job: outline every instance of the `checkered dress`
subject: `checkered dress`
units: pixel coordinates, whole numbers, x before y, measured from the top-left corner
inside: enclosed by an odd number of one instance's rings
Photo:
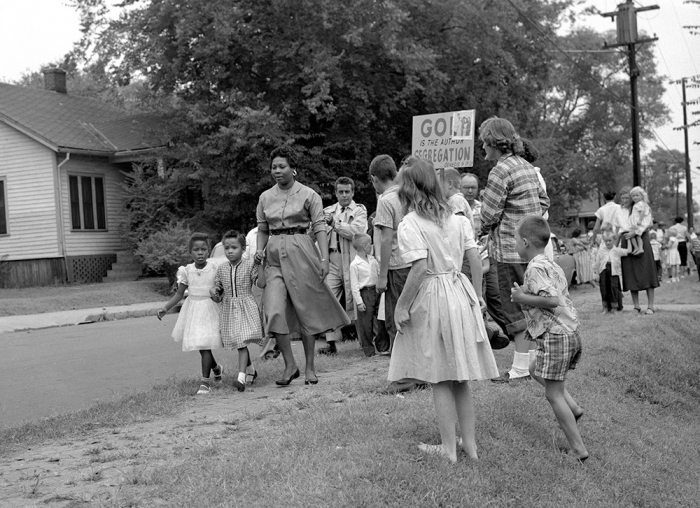
[[[521,218],[528,215],[543,215],[549,207],[549,200],[544,189],[540,185],[536,170],[529,163],[519,156],[508,154],[501,157],[489,174],[487,185],[483,192],[481,215],[482,234],[490,234],[489,251],[496,261],[504,263],[524,263],[515,248],[515,227]]]
[[[242,260],[235,266],[228,262],[222,263],[217,270],[215,281],[216,286],[223,295],[219,323],[221,337],[225,349],[233,350],[243,348],[252,343],[263,346],[263,331],[261,314],[252,294],[251,288],[257,279],[257,267],[252,260]]]

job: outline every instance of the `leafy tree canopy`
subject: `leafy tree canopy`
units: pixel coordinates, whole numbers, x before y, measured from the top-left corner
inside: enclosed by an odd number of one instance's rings
[[[70,57],[108,80],[113,91],[136,85],[140,102],[167,114],[171,141],[167,177],[202,193],[204,206],[197,218],[215,228],[250,225],[259,193],[272,184],[267,167],[269,150],[282,143],[296,146],[302,161],[299,179],[330,199],[337,176],[351,176],[357,183],[356,199],[372,209],[376,200],[367,176],[368,163],[377,154],[388,153],[398,160],[409,152],[413,115],[461,109],[477,109],[477,124],[494,114],[510,119],[523,135],[534,140],[543,151],[539,164],[550,187],[555,218],[579,199],[610,185],[612,175],[631,158],[626,60],[624,54],[559,53],[551,42],[567,50],[601,49],[602,36],[587,29],[560,36],[559,32],[576,0],[444,0],[438,3],[427,0],[346,0],[125,0],[110,12],[104,0],[72,0],[81,15],[83,37]],[[641,72],[640,101],[644,137],[668,115],[660,100],[663,88],[649,47],[643,47],[638,57]],[[483,161],[477,148],[474,169],[484,183],[491,164]]]

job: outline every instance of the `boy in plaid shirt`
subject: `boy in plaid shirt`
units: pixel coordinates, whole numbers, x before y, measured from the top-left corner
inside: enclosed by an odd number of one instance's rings
[[[537,215],[529,215],[520,220],[515,231],[516,249],[519,255],[528,262],[521,288],[516,282],[510,293],[512,301],[521,305],[527,321],[526,337],[537,342],[537,351],[531,351],[529,371],[532,377],[545,388],[545,395],[571,447],[570,454],[582,463],[589,455],[580,435],[577,424],[584,411],[570,395],[565,386],[565,377],[568,370],[576,367],[581,355],[581,341],[578,332],[579,322],[568,293],[566,278],[561,268],[544,255],[544,250],[550,238],[550,230],[546,220]]]

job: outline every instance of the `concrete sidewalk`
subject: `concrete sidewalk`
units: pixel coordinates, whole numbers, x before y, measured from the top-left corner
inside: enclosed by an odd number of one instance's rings
[[[104,307],[28,315],[21,315],[0,317],[0,334],[18,331],[83,324],[156,315],[158,310],[165,304],[161,301],[120,306]],[[179,306],[175,307],[175,312],[179,311]]]

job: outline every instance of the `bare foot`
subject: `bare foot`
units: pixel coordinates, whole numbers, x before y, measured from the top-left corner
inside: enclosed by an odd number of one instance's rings
[[[579,464],[583,464],[589,457],[589,453],[585,449],[582,451],[577,453],[572,450],[562,449],[560,450],[563,454],[568,456],[576,460]]]
[[[455,463],[457,462],[456,451],[454,456],[450,456],[445,450],[442,444],[438,445],[432,445],[423,443],[419,443],[418,448],[423,452],[429,454],[442,456],[450,460],[450,462]]]
[[[466,446],[461,437],[457,439],[457,445],[467,454],[470,459],[474,461],[478,461],[477,448],[475,443],[471,446]]]

